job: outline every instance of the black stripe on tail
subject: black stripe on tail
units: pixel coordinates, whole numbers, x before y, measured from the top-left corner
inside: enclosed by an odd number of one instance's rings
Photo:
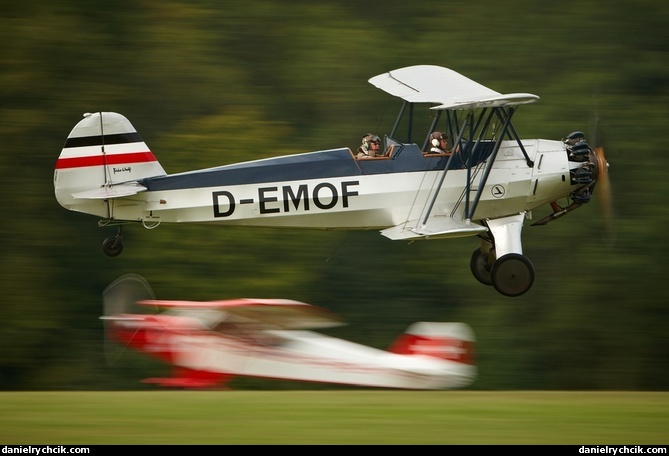
[[[78,137],[68,138],[65,143],[64,148],[92,146],[97,146],[119,144],[141,142],[143,141],[138,133],[134,132],[135,133],[127,133],[104,135],[104,142],[102,135],[89,136],[85,137]]]

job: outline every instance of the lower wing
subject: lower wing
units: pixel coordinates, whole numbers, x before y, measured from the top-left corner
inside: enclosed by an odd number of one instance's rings
[[[486,227],[469,221],[458,220],[448,216],[435,216],[428,219],[425,224],[418,220],[409,221],[381,231],[382,235],[392,240],[410,240],[427,239],[450,238],[472,236],[489,230]]]

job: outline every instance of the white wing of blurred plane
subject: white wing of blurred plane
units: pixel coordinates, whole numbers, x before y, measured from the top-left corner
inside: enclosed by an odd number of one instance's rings
[[[181,315],[187,315],[189,310],[194,312],[200,310],[217,310],[239,319],[261,323],[279,329],[292,329],[323,328],[339,326],[346,324],[337,315],[322,308],[298,301],[282,299],[263,299],[243,298],[238,299],[215,301],[185,301],[163,300],[147,300],[137,301],[141,305],[177,309],[182,310]]]

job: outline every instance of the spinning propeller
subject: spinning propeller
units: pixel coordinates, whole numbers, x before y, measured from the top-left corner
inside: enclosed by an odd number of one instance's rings
[[[596,186],[598,194],[598,198],[603,214],[607,232],[611,235],[613,230],[613,208],[610,182],[608,174],[609,163],[606,159],[603,146],[598,146],[593,149],[593,156],[590,161],[593,163],[595,169],[594,173],[595,177],[592,186],[592,191]]]
[[[609,164],[605,157],[604,146],[604,140],[601,127],[599,114],[596,112],[592,119],[591,124],[593,146],[593,157],[589,160],[594,163],[596,176],[593,186],[593,191],[595,186],[598,188],[598,200],[604,219],[605,227],[607,234],[610,238],[613,236],[613,211],[612,192],[608,172]]]
[[[110,324],[115,320],[124,319],[128,320],[133,319],[132,315],[133,311],[139,308],[135,303],[142,300],[153,300],[155,297],[151,288],[144,278],[135,274],[126,274],[115,281],[104,290],[103,295],[104,316],[100,318],[103,322],[104,326],[105,339],[104,348],[105,356],[108,364],[114,364],[121,356],[125,351],[127,347],[114,342],[109,339]]]

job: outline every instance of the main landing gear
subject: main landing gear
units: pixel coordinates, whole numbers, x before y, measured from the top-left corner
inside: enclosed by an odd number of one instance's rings
[[[509,253],[495,260],[494,250],[492,248],[485,252],[482,248],[477,248],[473,253],[470,262],[470,268],[475,278],[480,282],[486,285],[492,285],[500,293],[506,296],[513,297],[522,295],[530,289],[533,283],[535,275],[535,271],[533,265],[529,259],[522,254],[514,253]]]
[[[113,257],[120,255],[123,250],[122,235],[122,228],[120,225],[116,235],[107,238],[103,241],[102,248],[103,252],[108,256]]]
[[[475,278],[480,282],[486,285],[492,285],[497,291],[503,295],[511,297],[519,296],[527,292],[533,285],[535,274],[534,266],[527,257],[521,254],[522,250],[520,236],[525,213],[493,220],[485,220],[490,233],[479,235],[482,244],[473,252],[470,262],[470,268]]]

